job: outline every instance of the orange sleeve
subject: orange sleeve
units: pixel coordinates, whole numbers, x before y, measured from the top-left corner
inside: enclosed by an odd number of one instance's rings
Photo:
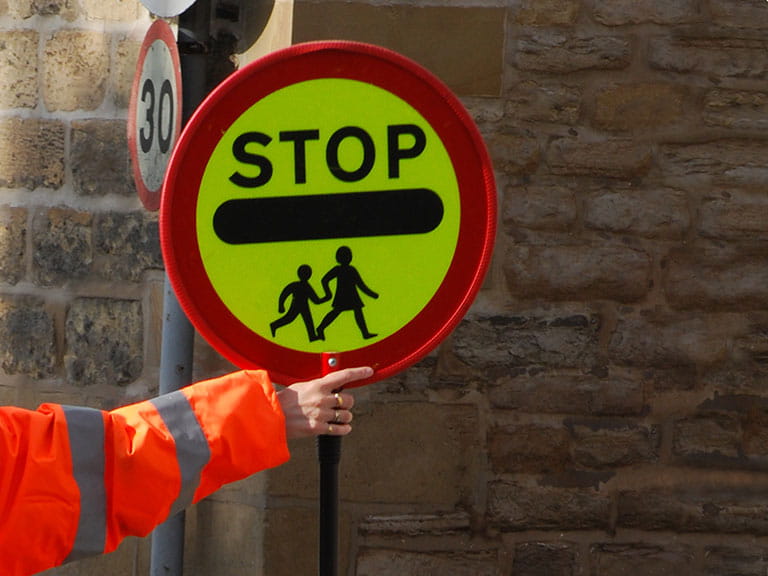
[[[284,416],[266,371],[240,371],[193,385],[173,393],[108,412],[74,407],[44,405],[36,412],[12,408],[0,408],[0,565],[3,576],[25,576],[89,554],[112,551],[128,535],[144,536],[173,513],[211,493],[222,485],[286,462],[288,456]]]
[[[72,476],[70,453],[65,418],[61,406],[43,405],[36,412],[10,407],[0,408],[0,558],[1,572],[7,576],[25,576],[64,562],[73,543],[79,514],[79,490]]]
[[[289,459],[284,415],[267,372],[262,370],[247,370],[223,376],[206,388],[188,388],[184,391],[199,418],[211,451],[211,457],[203,472],[199,486],[194,495],[195,502],[215,491],[224,484],[245,478],[255,472],[280,465]]]
[[[188,442],[190,422],[176,421],[172,412],[160,415],[156,404],[145,402],[115,410],[110,413],[107,430],[107,450],[111,449],[105,473],[108,481],[108,529],[106,551],[112,551],[126,535],[144,535],[174,512],[206,496],[225,484],[240,480],[259,471],[282,464],[289,458],[284,419],[274,388],[266,372],[256,370],[236,372],[189,386],[174,394],[184,394],[209,451],[205,459],[180,445],[178,427],[183,427],[181,440]],[[191,462],[202,467],[198,475],[184,480],[182,470]],[[178,494],[190,488],[189,482],[195,483],[187,500],[177,501]]]

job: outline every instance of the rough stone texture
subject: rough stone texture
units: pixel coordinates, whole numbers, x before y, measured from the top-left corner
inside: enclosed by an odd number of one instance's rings
[[[12,118],[0,120],[0,186],[11,188],[20,188],[35,189],[40,187],[59,188],[64,183],[65,167],[64,149],[65,133],[64,123],[56,120]]]
[[[0,87],[0,108],[34,108],[37,104],[38,91],[37,86],[37,54],[38,32],[31,30],[23,30],[19,31],[6,31],[0,32],[0,76],[4,79]]]
[[[638,190],[634,189],[620,190],[610,189],[597,191],[584,199],[584,224],[589,228],[620,234],[628,234],[651,238],[668,238],[679,239],[685,236],[691,224],[688,197],[683,191],[671,189]]]
[[[129,161],[129,156],[125,123],[121,121],[99,121],[74,122],[72,128],[72,149],[70,162],[73,175],[73,184],[76,191],[80,194],[88,196],[103,196],[108,194],[135,195]]]
[[[107,35],[88,31],[71,29],[58,31],[45,41],[45,57],[43,69],[44,82],[43,87],[43,95],[46,108],[50,111],[94,110],[100,106],[106,93],[109,68],[109,49],[111,38]]]
[[[610,26],[619,26],[651,22],[659,24],[685,24],[704,21],[699,1],[694,0],[672,0],[662,3],[651,0],[597,0],[592,7],[594,19],[603,24]]]
[[[629,179],[639,177],[647,172],[652,160],[651,149],[640,141],[621,139],[590,141],[568,138],[563,138],[552,143],[547,153],[547,162],[553,174],[562,175],[602,177]]]
[[[761,91],[754,91],[719,89],[713,89],[706,94],[703,113],[703,119],[708,125],[745,130],[764,130],[768,125],[768,93]]]
[[[33,274],[36,283],[46,286],[61,284],[66,281],[85,277],[90,273],[93,260],[92,220],[93,216],[89,213],[60,208],[53,208],[48,211],[36,214],[33,219],[32,228],[33,260]]]
[[[514,553],[513,573],[518,576],[538,576],[544,574],[551,576],[571,576],[575,574],[573,566],[575,565],[577,557],[577,546],[570,543],[565,544],[544,542],[526,542],[516,545]]]
[[[623,302],[631,302],[644,296],[650,288],[650,256],[642,251],[621,246],[599,246],[573,246],[543,247],[523,246],[509,248],[505,258],[505,270],[510,291],[521,297],[546,297],[550,299],[579,300],[593,298],[606,298]]]
[[[717,576],[725,574],[738,574],[744,576],[762,576],[768,569],[768,550],[764,547],[738,547],[714,545],[705,548],[705,562],[704,573],[710,576]]]
[[[631,43],[626,39],[616,36],[589,36],[568,34],[555,29],[551,29],[522,37],[512,44],[513,53],[510,59],[520,70],[563,73],[594,69],[623,69],[630,65],[631,57]]]
[[[0,365],[5,374],[24,374],[37,379],[52,376],[56,363],[56,339],[53,316],[45,309],[43,300],[25,297],[13,298],[0,298]]]
[[[5,206],[0,209],[0,282],[13,285],[18,283],[25,276],[25,263],[27,228],[27,210],[24,208]]]
[[[645,545],[641,543],[628,543],[624,544],[599,544],[592,547],[590,552],[595,564],[594,576],[618,576],[629,572],[654,576],[659,576],[676,573],[689,573],[691,564],[694,558],[694,552],[690,547],[672,544],[658,545]]]
[[[96,252],[96,268],[103,277],[110,280],[119,280],[123,279],[135,282],[140,280],[143,273],[149,269],[162,269],[163,265],[159,239],[158,224],[156,218],[143,213],[113,213],[102,213],[94,227],[94,244]]]
[[[625,131],[630,130],[640,132],[666,126],[679,121],[687,107],[686,89],[668,84],[644,84],[624,85],[601,88],[596,96],[594,125],[607,130]]]
[[[66,351],[64,357],[68,377],[71,381],[80,385],[106,384],[125,385],[138,377],[142,368],[142,338],[143,332],[141,303],[133,301],[87,298],[80,298],[72,303],[68,311],[65,326]]]
[[[355,573],[361,576],[373,576],[387,573],[394,574],[398,573],[425,574],[452,574],[458,576],[491,576],[497,573],[495,557],[482,553],[431,553],[397,550],[368,550],[362,549],[358,556]]]

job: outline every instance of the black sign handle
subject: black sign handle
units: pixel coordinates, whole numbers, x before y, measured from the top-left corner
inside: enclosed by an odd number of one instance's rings
[[[339,524],[338,519],[339,497],[339,465],[341,457],[342,438],[340,436],[320,435],[317,440],[318,458],[320,470],[319,505],[319,576],[336,576],[338,572],[338,540]],[[323,375],[339,369],[337,355],[330,353],[322,353]]]

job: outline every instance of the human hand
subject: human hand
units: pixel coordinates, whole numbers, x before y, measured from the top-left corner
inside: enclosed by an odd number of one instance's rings
[[[287,437],[291,439],[321,435],[343,436],[350,433],[353,416],[350,410],[354,404],[354,398],[351,394],[340,391],[346,384],[369,377],[374,373],[371,367],[358,367],[336,371],[317,379],[296,383],[277,392],[277,396],[285,416]]]

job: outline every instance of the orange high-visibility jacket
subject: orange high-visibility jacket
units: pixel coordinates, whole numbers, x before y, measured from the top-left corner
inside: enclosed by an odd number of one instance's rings
[[[36,411],[10,407],[0,408],[0,572],[4,576],[26,576],[69,561],[114,550],[123,538],[130,535],[144,536],[171,515],[228,483],[285,462],[288,457],[284,416],[266,371],[251,370],[237,372],[190,386],[175,392],[108,412],[87,408],[45,404]]]

